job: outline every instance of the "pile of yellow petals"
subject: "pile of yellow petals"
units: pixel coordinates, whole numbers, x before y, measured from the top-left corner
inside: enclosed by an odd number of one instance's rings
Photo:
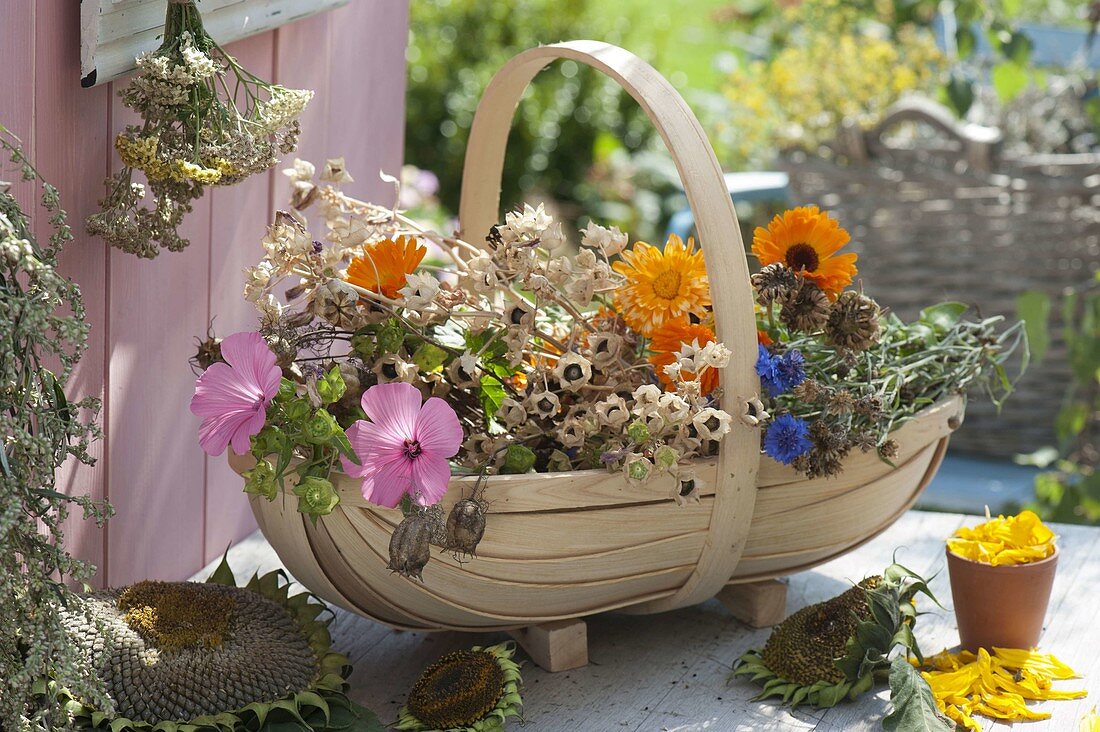
[[[960,528],[946,543],[951,552],[963,558],[995,566],[1023,564],[1045,559],[1054,553],[1054,534],[1035,513],[1026,510],[1017,515],[1009,517],[1000,516],[971,528]]]
[[[1026,701],[1078,699],[1087,695],[1085,690],[1064,691],[1052,689],[1052,681],[1076,678],[1077,673],[1053,656],[1035,651],[994,648],[992,655],[983,648],[976,654],[966,651],[952,653],[945,651],[927,659],[922,675],[929,684],[939,709],[957,724],[976,732],[981,732],[982,727],[971,715],[976,714],[1009,721],[1049,719],[1050,713],[1034,711],[1027,706]]]

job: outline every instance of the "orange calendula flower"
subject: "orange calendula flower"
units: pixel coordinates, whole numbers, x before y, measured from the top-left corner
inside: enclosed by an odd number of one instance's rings
[[[675,390],[674,381],[664,372],[664,367],[676,361],[676,354],[684,344],[696,344],[701,347],[716,340],[714,332],[705,325],[691,323],[685,320],[666,322],[652,337],[649,346],[652,353],[648,359],[656,368],[657,374],[667,390]],[[701,379],[701,390],[703,395],[709,394],[718,386],[719,376],[718,369],[708,368],[703,371]],[[693,380],[695,375],[685,370],[682,374],[684,379]]]
[[[974,732],[981,732],[983,726],[971,716],[977,714],[987,717],[1011,721],[1048,719],[1051,713],[1028,708],[1027,701],[1063,700],[1080,698],[1086,695],[1085,690],[1059,690],[1053,688],[1053,681],[1076,678],[1078,674],[1054,656],[1033,650],[995,648],[991,650],[979,649],[977,654],[965,650],[955,653],[945,651],[926,659],[922,675],[928,684],[938,708],[958,725]]]
[[[766,330],[757,329],[757,337],[759,345],[769,346],[773,345],[774,341]]]
[[[757,227],[754,232],[752,251],[763,266],[780,263],[800,273],[808,280],[813,282],[833,299],[850,284],[858,271],[855,265],[857,258],[855,253],[836,254],[851,240],[848,232],[826,213],[814,206],[794,208],[774,217],[767,228]]]
[[[670,235],[663,251],[645,242],[637,242],[631,249],[621,252],[622,261],[614,263],[613,268],[627,279],[615,292],[615,304],[628,326],[649,338],[666,322],[686,318],[690,313],[702,318],[711,304],[711,299],[705,264],[701,250],[695,250],[693,238],[685,245],[677,235]]]
[[[946,543],[952,553],[969,560],[997,566],[1029,563],[1045,559],[1053,554],[1055,535],[1035,513],[1026,510],[1015,516],[1000,516],[970,528],[960,528]]]
[[[414,272],[426,255],[427,248],[418,244],[415,238],[407,236],[401,236],[395,239],[388,239],[366,245],[364,255],[355,257],[348,267],[346,279],[349,283],[381,294],[390,299],[401,298],[400,289],[406,285],[406,276]]]

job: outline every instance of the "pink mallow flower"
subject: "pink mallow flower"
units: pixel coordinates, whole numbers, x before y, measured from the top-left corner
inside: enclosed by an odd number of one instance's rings
[[[281,370],[277,364],[276,357],[258,332],[242,332],[226,337],[221,344],[221,354],[225,361],[214,363],[199,376],[190,406],[192,413],[203,418],[199,433],[199,444],[205,452],[213,456],[221,455],[230,443],[237,454],[245,454],[250,448],[250,438],[262,429],[266,421],[266,409],[278,391],[281,379]]]
[[[363,478],[362,493],[366,500],[385,507],[395,508],[406,494],[421,505],[433,505],[445,495],[451,475],[448,459],[456,454],[463,439],[463,432],[454,409],[440,398],[432,397],[422,404],[421,392],[404,381],[371,386],[363,395],[361,404],[370,421],[358,420],[345,432],[361,464],[357,465],[341,456],[344,472],[350,476]]]

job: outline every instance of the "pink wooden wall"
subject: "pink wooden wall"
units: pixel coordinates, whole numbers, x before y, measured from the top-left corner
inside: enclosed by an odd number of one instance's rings
[[[129,117],[116,95],[121,82],[83,90],[79,84],[79,3],[69,0],[0,0],[0,122],[19,136],[41,172],[59,188],[77,237],[63,257],[63,268],[82,288],[92,329],[90,346],[70,391],[76,395],[96,395],[104,401],[99,421],[106,435],[96,446],[97,466],[63,470],[60,483],[66,490],[108,498],[118,512],[104,531],[71,520],[69,546],[101,567],[96,584],[120,585],[144,578],[180,579],[189,575],[255,528],[240,482],[221,459],[205,457],[196,444],[197,419],[187,411],[194,380],[187,361],[212,316],[220,335],[254,326],[254,311],[241,299],[243,267],[258,259],[263,230],[274,209],[286,201],[285,179],[277,170],[234,187],[208,192],[185,223],[191,247],[148,262],[110,248],[84,234],[82,222],[102,194],[102,181],[116,161],[111,141]],[[404,116],[404,52],[407,33],[407,0],[352,0],[349,5],[234,44],[227,49],[258,75],[290,87],[315,89],[316,95],[305,115],[298,156],[322,164],[325,157],[345,156],[359,193],[386,196],[393,189],[377,180],[380,168],[396,173],[401,162]],[[34,192],[24,184],[15,189],[25,202]],[[45,237],[44,222],[36,220],[36,229]]]

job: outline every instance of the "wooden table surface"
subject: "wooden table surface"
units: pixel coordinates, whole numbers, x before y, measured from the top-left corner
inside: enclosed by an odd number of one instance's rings
[[[726,684],[733,661],[747,649],[761,646],[770,631],[747,628],[713,600],[702,605],[656,616],[601,615],[589,618],[590,665],[582,669],[550,675],[527,662],[524,666],[524,727],[513,721],[512,729],[579,732],[723,730],[816,730],[821,731],[878,730],[889,703],[886,687],[830,710],[788,710],[752,700],[759,688],[742,680]],[[1060,684],[1060,688],[1088,688],[1087,699],[1031,704],[1054,715],[1046,722],[1018,723],[1013,732],[1075,731],[1081,718],[1100,698],[1100,529],[1057,525],[1062,553],[1040,650],[1054,653],[1085,678]],[[943,612],[922,598],[919,609],[932,613],[921,618],[915,630],[923,651],[929,654],[957,644],[942,543],[959,525],[978,523],[979,517],[911,511],[882,535],[844,557],[789,579],[788,612],[838,594],[853,583],[888,566],[896,548],[898,562],[927,577],[934,574],[933,591],[948,610]],[[332,629],[335,647],[349,656],[354,666],[351,697],[375,711],[383,721],[394,721],[407,692],[422,669],[449,650],[501,641],[504,634],[421,633],[397,631],[339,610]],[[230,563],[237,577],[282,566],[259,532],[230,550]],[[982,719],[985,731],[1013,729]]]

